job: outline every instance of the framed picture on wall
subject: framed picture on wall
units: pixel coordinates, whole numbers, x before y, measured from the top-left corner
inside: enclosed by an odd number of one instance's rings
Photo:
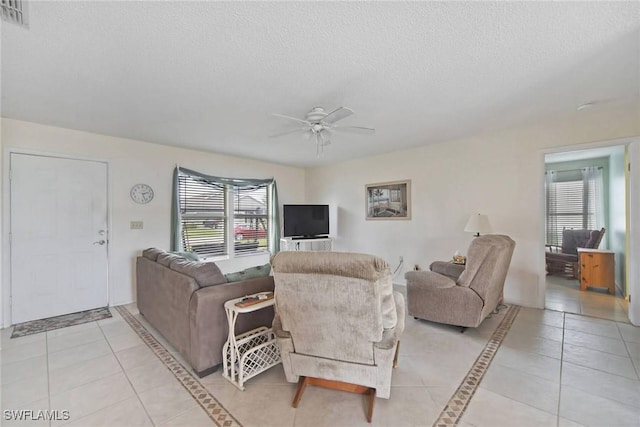
[[[411,219],[411,180],[398,181],[370,184],[365,185],[366,215],[366,220],[407,220]]]

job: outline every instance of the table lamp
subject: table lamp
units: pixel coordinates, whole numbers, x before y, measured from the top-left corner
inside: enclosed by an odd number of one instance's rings
[[[491,232],[491,226],[489,222],[488,215],[482,214],[472,214],[469,219],[464,229],[465,232],[470,232],[475,233],[475,237],[480,236],[480,233],[486,234]]]

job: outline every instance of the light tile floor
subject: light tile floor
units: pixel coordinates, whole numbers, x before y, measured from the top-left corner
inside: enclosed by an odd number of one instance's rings
[[[629,322],[628,317],[628,302],[620,295],[609,295],[604,288],[589,288],[585,291],[580,291],[579,282],[576,280],[567,279],[563,277],[555,276],[546,276],[546,283],[547,285],[545,306],[547,309],[618,321],[621,322]]]
[[[640,425],[640,328],[628,324],[551,311],[522,308],[459,425],[472,426],[587,426]],[[16,339],[9,339],[11,328],[3,330],[0,353],[2,409],[70,410],[71,420],[35,423],[0,420],[2,426],[102,426],[208,426],[215,425],[160,361],[115,311],[113,318]],[[504,316],[504,310],[475,329],[469,329],[462,335],[457,328],[408,318],[402,341],[399,366],[394,372],[391,400],[377,399],[372,424],[376,426],[430,426],[438,416]],[[210,392],[245,426],[349,426],[366,425],[363,396],[311,387],[307,389],[298,409],[290,408],[296,385],[287,383],[280,365],[246,382],[246,391],[240,391],[216,373],[200,380]],[[136,315],[166,348],[172,349],[140,316]],[[185,360],[171,351],[184,365]]]
[[[522,308],[462,419],[462,425],[483,426],[640,426],[640,328],[625,323],[560,312]]]

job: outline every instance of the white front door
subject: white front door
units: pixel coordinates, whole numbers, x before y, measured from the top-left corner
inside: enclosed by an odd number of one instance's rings
[[[10,157],[11,285],[11,323],[13,324],[106,306],[108,302],[108,266],[107,253],[108,241],[107,218],[107,165],[101,162],[12,153]]]

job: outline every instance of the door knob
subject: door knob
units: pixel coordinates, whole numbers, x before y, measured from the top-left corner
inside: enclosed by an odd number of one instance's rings
[[[103,245],[107,242],[104,240],[100,240],[98,241],[93,243],[94,245],[98,244],[99,245]]]

